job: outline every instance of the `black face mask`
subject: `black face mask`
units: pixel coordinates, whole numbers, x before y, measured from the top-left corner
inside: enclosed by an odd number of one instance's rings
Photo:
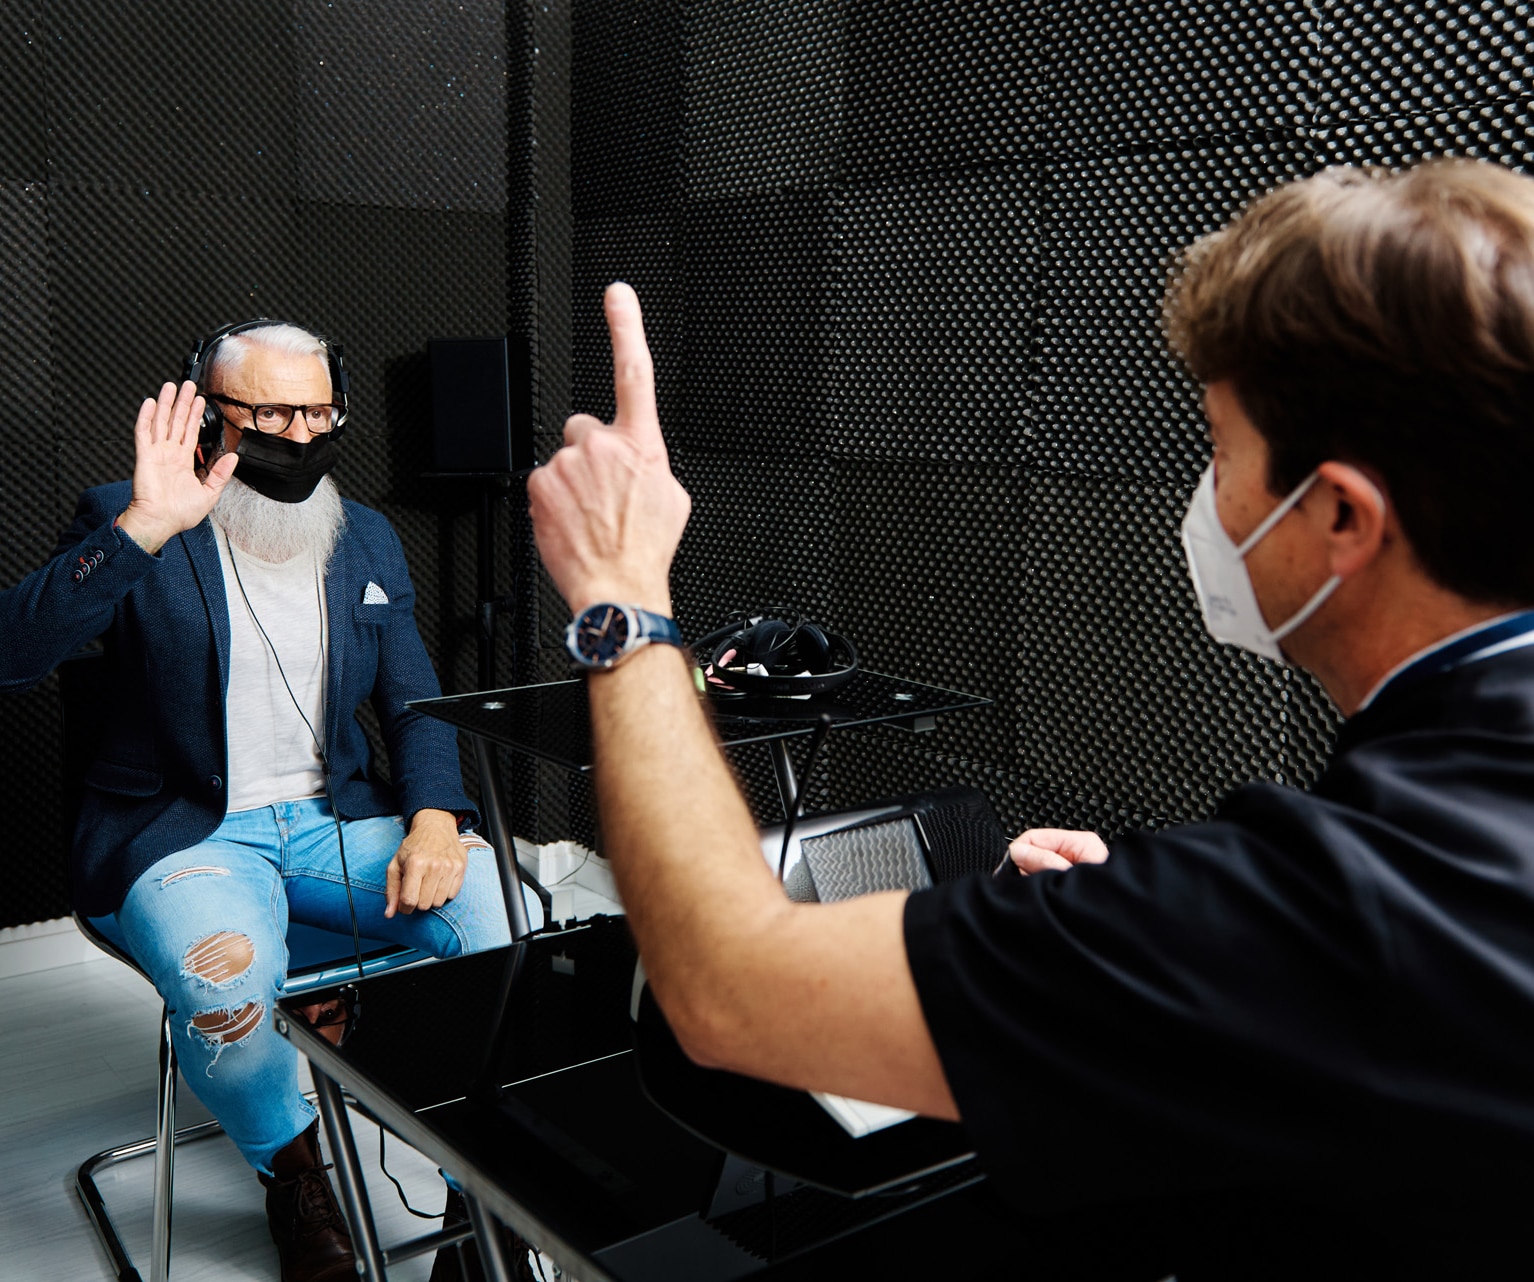
[[[240,460],[235,475],[257,493],[278,502],[299,503],[309,498],[321,480],[336,465],[338,453],[331,435],[323,435],[301,443],[282,437],[249,430],[242,432],[236,454]]]

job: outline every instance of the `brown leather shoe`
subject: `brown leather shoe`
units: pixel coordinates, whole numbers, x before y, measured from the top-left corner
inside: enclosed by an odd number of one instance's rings
[[[318,1148],[317,1121],[276,1154],[272,1161],[273,1176],[258,1175],[266,1191],[266,1209],[270,1231],[278,1249],[282,1282],[338,1282],[355,1277],[355,1258],[346,1222],[338,1206]]]

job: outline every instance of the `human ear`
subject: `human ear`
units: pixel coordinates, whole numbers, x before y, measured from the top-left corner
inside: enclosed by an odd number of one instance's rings
[[[1385,544],[1389,507],[1381,487],[1361,469],[1351,464],[1329,461],[1319,466],[1317,487],[1324,506],[1319,514],[1325,521],[1331,572],[1345,579],[1361,570],[1376,558]]]

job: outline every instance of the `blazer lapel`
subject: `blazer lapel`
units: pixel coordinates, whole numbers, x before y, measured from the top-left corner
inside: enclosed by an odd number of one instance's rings
[[[230,660],[230,624],[223,573],[211,520],[206,518],[198,525],[177,536],[189,560],[206,609],[218,662],[221,699],[227,698]]]

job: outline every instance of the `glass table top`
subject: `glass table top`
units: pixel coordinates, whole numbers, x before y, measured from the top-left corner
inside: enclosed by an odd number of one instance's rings
[[[721,742],[734,745],[812,734],[824,714],[836,728],[892,723],[913,730],[930,729],[938,715],[989,704],[988,698],[863,670],[834,693],[806,698],[758,696],[707,699]],[[580,679],[413,701],[410,706],[497,743],[581,772],[592,769],[592,757],[585,680]]]

